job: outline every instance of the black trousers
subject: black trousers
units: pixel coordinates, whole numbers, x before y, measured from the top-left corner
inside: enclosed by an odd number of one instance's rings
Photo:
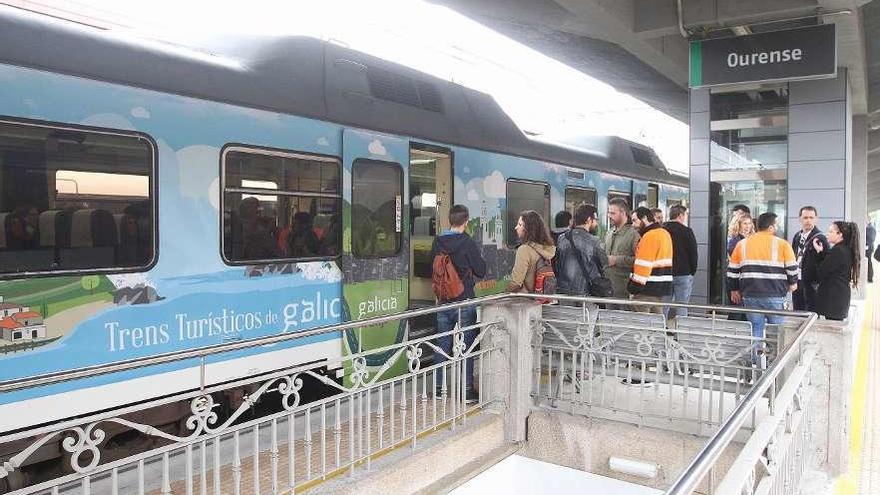
[[[792,294],[794,310],[811,311],[815,311],[816,290],[812,284],[801,280],[798,283],[798,289]]]
[[[874,270],[872,260],[872,249],[868,248],[866,252],[868,268],[867,266],[867,279],[869,283],[873,281]]]

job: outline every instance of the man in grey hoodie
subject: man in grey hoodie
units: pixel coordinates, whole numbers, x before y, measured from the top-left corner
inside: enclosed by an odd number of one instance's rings
[[[639,234],[630,222],[630,207],[623,198],[614,198],[609,201],[608,208],[608,216],[611,226],[605,238],[604,249],[607,254],[609,268],[606,273],[612,284],[614,291],[613,297],[620,299],[629,299],[627,286],[635,259],[636,248],[640,238]]]

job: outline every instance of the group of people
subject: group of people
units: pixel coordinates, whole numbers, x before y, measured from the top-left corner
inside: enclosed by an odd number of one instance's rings
[[[576,296],[597,295],[597,288],[606,288],[602,296],[646,301],[654,304],[636,306],[636,310],[662,312],[662,302],[688,302],[697,265],[697,243],[693,232],[688,226],[688,212],[684,205],[670,207],[668,223],[661,223],[650,208],[640,207],[633,212],[621,197],[609,201],[608,216],[611,227],[603,243],[597,236],[600,220],[596,205],[580,204],[571,215],[558,215],[556,219],[567,223],[552,234],[540,214],[531,210],[523,211],[518,217],[515,230],[520,242],[507,288],[511,292],[540,292],[541,275],[550,270],[556,281],[556,293]],[[462,205],[454,205],[448,214],[451,228],[437,237],[432,246],[433,273],[432,284],[440,304],[473,299],[476,280],[486,275],[486,264],[476,243],[465,231],[469,217],[468,209]],[[451,333],[457,323],[464,330],[465,347],[469,347],[475,338],[475,330],[469,330],[476,322],[476,308],[466,307],[439,312],[437,318],[438,346],[444,351],[435,353],[435,363],[443,363],[452,352],[453,339]],[[472,377],[472,360],[468,360],[466,375],[466,400],[476,400]],[[442,389],[442,373],[436,387]]]
[[[698,259],[697,240],[688,223],[688,210],[683,204],[669,207],[669,221],[663,222],[662,210],[640,207],[631,212],[625,199],[615,198],[609,201],[607,213],[610,227],[602,242],[597,236],[600,220],[596,205],[580,204],[572,215],[562,211],[556,218],[556,228],[552,233],[538,212],[527,209],[519,215],[515,230],[520,242],[507,288],[509,292],[540,292],[541,277],[548,272],[556,279],[556,293],[577,296],[600,296],[648,302],[632,307],[636,311],[664,312],[664,302],[689,303]],[[851,287],[857,286],[862,245],[857,224],[835,220],[825,235],[817,228],[818,212],[815,207],[805,206],[799,210],[801,229],[789,243],[777,236],[777,216],[767,211],[753,220],[749,207],[737,204],[730,222],[727,278],[730,303],[747,308],[782,310],[788,293],[793,292],[794,309],[814,311],[829,319],[843,320],[848,313]],[[455,204],[449,212],[450,228],[435,239],[431,252],[434,274],[432,282],[440,304],[473,299],[476,280],[485,277],[487,268],[477,244],[465,231],[469,217],[468,208]],[[452,331],[458,323],[465,331],[464,340],[467,349],[475,340],[476,308],[471,306],[439,312],[437,318],[438,345],[444,352],[434,355],[438,365],[452,355]],[[781,322],[778,315],[749,313],[745,317],[752,322],[754,335],[763,337],[765,324]],[[468,360],[466,376],[467,401],[477,400],[473,387],[472,360]],[[688,315],[684,308],[674,308],[667,317]]]
[[[507,291],[534,291],[534,277],[540,260],[552,261],[557,284],[557,292],[565,295],[582,296],[589,295],[649,302],[653,305],[638,305],[633,309],[654,312],[663,312],[663,302],[689,302],[697,265],[697,241],[688,224],[688,211],[684,205],[673,205],[669,210],[670,221],[663,223],[663,210],[640,207],[631,213],[628,203],[622,197],[609,200],[608,213],[610,228],[603,242],[597,236],[600,221],[597,207],[591,204],[580,204],[572,215],[562,212],[556,216],[555,236],[550,234],[538,212],[526,211],[521,214],[516,228],[521,244],[518,249]],[[605,286],[609,286],[606,292],[595,290]]]
[[[824,235],[817,226],[819,217],[818,210],[812,206],[805,206],[799,209],[800,230],[794,235],[790,244],[776,235],[778,228],[776,215],[767,211],[753,220],[748,206],[738,204],[734,208],[728,232],[728,266],[727,275],[729,299],[732,304],[750,308],[783,310],[788,293],[792,294],[792,305],[795,310],[814,311],[827,319],[844,320],[849,310],[851,287],[858,286],[861,252],[858,227],[854,222],[834,221]],[[776,324],[782,317],[747,314],[756,335],[762,334],[766,320]]]
[[[263,215],[263,207],[256,197],[250,196],[244,198],[239,205],[237,218],[232,223],[229,233],[231,237],[228,241],[233,247],[233,258],[241,260],[254,260],[293,257],[306,257],[329,256],[337,254],[338,234],[338,215],[330,216],[330,224],[325,228],[314,225],[315,216],[307,211],[298,211],[291,206],[288,224],[279,228],[274,217]]]

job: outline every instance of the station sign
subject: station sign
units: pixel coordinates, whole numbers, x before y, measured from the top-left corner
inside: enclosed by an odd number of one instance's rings
[[[835,77],[837,72],[836,27],[833,23],[811,27],[710,40],[692,41],[690,45],[690,63],[689,86],[693,88],[741,83],[812,79]]]

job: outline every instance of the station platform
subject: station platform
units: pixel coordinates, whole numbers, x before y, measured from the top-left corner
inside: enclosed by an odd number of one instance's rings
[[[834,493],[838,495],[866,495],[880,493],[880,423],[877,416],[880,412],[880,340],[880,298],[876,283],[869,286],[867,299],[869,302],[864,319],[853,392],[852,427],[855,433],[851,438],[849,471],[836,482]]]

